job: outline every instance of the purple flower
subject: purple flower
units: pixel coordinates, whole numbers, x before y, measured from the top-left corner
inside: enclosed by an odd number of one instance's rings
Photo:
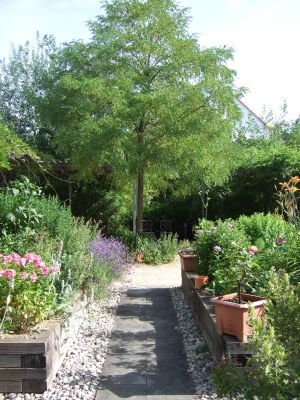
[[[90,242],[87,248],[93,253],[95,258],[97,262],[106,266],[112,269],[116,274],[120,274],[129,264],[129,258],[126,246],[118,240],[112,237],[106,237],[100,234],[94,241]]]
[[[222,250],[220,246],[216,245],[213,247],[213,251],[217,253],[221,252]]]
[[[275,241],[276,245],[279,245],[277,246],[284,244],[286,242],[285,238],[284,238],[280,236],[276,238]]]

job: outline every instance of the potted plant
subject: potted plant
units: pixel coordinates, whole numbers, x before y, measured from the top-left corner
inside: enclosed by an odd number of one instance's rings
[[[248,324],[249,312],[249,305],[254,310],[253,315],[260,318],[264,312],[265,299],[263,297],[242,293],[242,286],[246,278],[246,270],[252,262],[253,256],[260,250],[255,246],[250,246],[248,249],[241,252],[241,256],[239,260],[239,266],[241,273],[237,283],[237,291],[238,292],[212,298],[211,301],[214,304],[216,317],[217,331],[220,334],[226,333],[237,337],[241,342],[247,342],[248,338],[251,334],[251,328]]]
[[[181,264],[181,268],[186,272],[194,272],[199,263],[199,259],[198,255],[196,255],[194,250],[192,249],[186,249],[178,252],[178,253],[180,257]]]
[[[201,289],[204,284],[207,283],[208,279],[208,276],[204,275],[197,275],[194,277],[195,285],[195,289]]]

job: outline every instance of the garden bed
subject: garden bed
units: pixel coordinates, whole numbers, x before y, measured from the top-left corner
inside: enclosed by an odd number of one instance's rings
[[[87,300],[75,302],[75,306],[69,311],[70,317],[65,321],[57,319],[49,320],[45,321],[37,326],[35,330],[27,334],[21,334],[3,335],[0,339],[0,392],[4,393],[8,392],[23,393],[42,393],[49,388],[72,342],[78,331],[80,325],[84,318],[87,305]]]
[[[247,350],[246,346],[240,342],[237,338],[229,335],[220,335],[217,333],[215,312],[214,311],[214,307],[210,300],[214,295],[205,291],[198,290],[194,288],[194,278],[195,274],[193,273],[186,272],[182,270],[182,290],[187,300],[190,305],[195,318],[197,321],[200,329],[207,343],[209,349],[214,359],[220,359],[223,355],[228,354],[242,362],[250,354]]]

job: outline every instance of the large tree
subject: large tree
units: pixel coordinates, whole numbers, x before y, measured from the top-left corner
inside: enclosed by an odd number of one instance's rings
[[[42,98],[42,113],[51,117],[52,124],[56,127],[58,143],[80,172],[87,177],[95,175],[106,165],[111,166],[119,182],[129,182],[135,187],[136,211],[136,231],[142,231],[143,209],[145,179],[149,178],[158,186],[178,177],[182,173],[190,171],[192,175],[209,172],[211,163],[223,162],[226,155],[222,149],[222,142],[229,146],[233,124],[239,115],[235,100],[242,93],[234,87],[235,73],[225,65],[232,57],[232,50],[228,48],[201,48],[196,37],[188,32],[188,10],[181,8],[174,0],[113,0],[104,2],[104,12],[89,24],[92,35],[91,43],[74,42],[64,47],[55,60],[52,70],[55,79]]]
[[[20,138],[33,147],[43,152],[50,153],[54,153],[54,130],[44,124],[37,109],[37,100],[43,91],[47,82],[48,72],[51,62],[51,57],[57,50],[54,37],[46,35],[42,37],[37,32],[36,39],[36,43],[32,46],[28,41],[23,45],[13,46],[8,60],[0,60],[0,114],[4,123],[10,129]]]

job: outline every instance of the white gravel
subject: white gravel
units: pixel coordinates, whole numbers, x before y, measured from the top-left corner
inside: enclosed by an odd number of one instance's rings
[[[171,294],[175,310],[177,315],[179,328],[182,335],[190,372],[195,385],[197,396],[194,397],[199,400],[205,400],[218,399],[217,395],[213,389],[211,370],[213,365],[213,361],[205,340],[200,331],[197,323],[193,316],[192,312],[180,288],[171,288]]]
[[[101,301],[96,301],[90,306],[85,319],[79,329],[76,339],[71,346],[58,373],[57,374],[50,389],[42,394],[17,394],[13,393],[5,394],[0,394],[0,400],[77,400],[81,399],[88,400],[94,400],[97,388],[99,385],[99,379],[103,366],[118,304],[119,304],[121,293],[126,290],[129,282],[125,282],[114,282],[109,289],[110,294],[108,299]]]

